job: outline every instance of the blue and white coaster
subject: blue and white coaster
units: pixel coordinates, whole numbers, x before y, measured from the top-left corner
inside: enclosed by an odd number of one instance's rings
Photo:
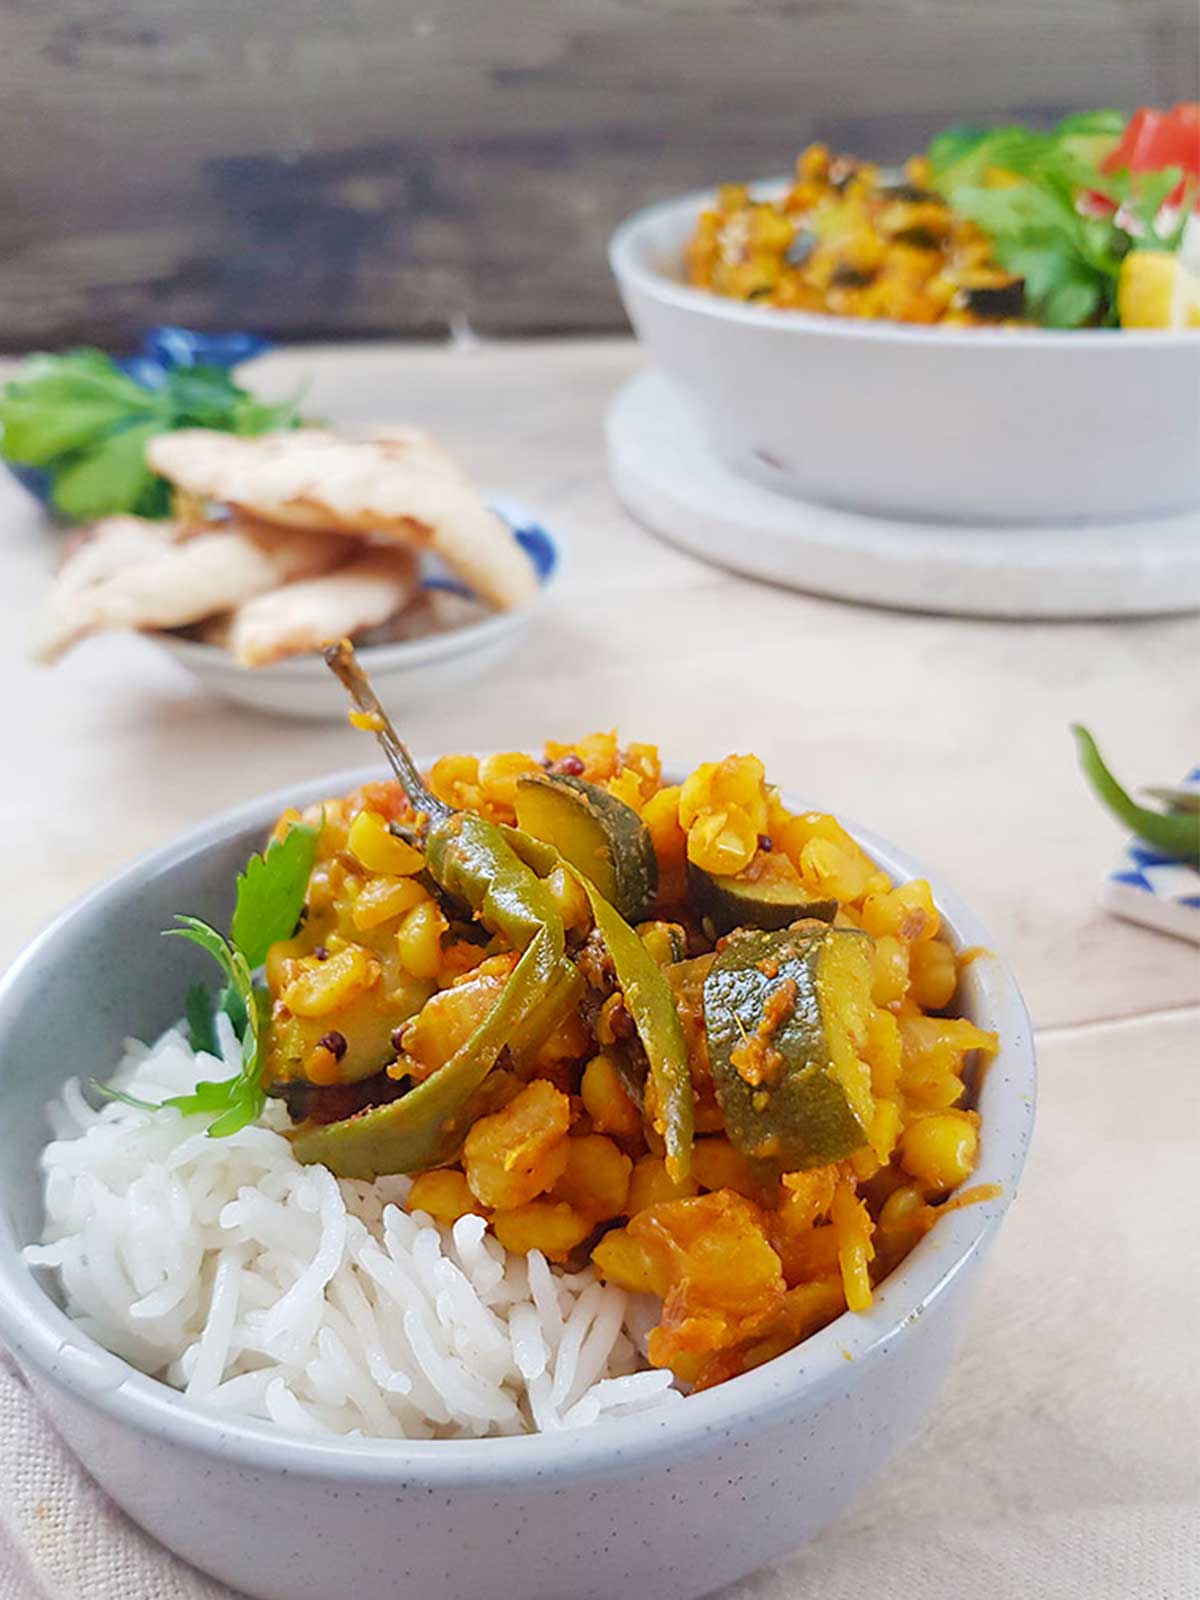
[[[1200,944],[1200,869],[1167,857],[1153,847],[1136,838],[1130,841],[1118,866],[1103,879],[1100,891],[1100,903],[1111,912],[1131,920]],[[1193,769],[1178,787],[1200,795],[1200,771],[1199,767]]]

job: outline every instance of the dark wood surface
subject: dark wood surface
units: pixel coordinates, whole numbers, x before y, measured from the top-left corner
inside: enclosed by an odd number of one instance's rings
[[[456,317],[492,333],[613,328],[623,322],[603,252],[612,225],[637,205],[717,179],[779,172],[811,136],[882,158],[905,154],[946,122],[1195,97],[1200,24],[1193,0],[559,0],[116,0],[5,0],[0,20],[0,341],[7,350],[84,341],[123,346],[156,319],[207,327],[247,325],[281,336],[442,334]]]

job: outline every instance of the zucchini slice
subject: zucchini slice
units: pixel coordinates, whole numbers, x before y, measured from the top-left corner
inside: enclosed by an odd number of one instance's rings
[[[740,927],[771,931],[781,930],[802,919],[832,922],[838,911],[837,899],[812,899],[798,881],[763,875],[756,879],[711,874],[688,863],[688,898],[703,926],[715,938]]]
[[[392,1033],[417,1013],[434,991],[433,983],[405,976],[391,989],[379,983],[340,1012],[312,1019],[286,1013],[272,1018],[268,1029],[264,1078],[273,1094],[284,1084],[306,1081],[306,1064],[316,1046],[332,1033],[339,1035],[343,1052],[338,1062],[338,1083],[351,1084],[373,1076],[397,1056]]]
[[[745,1155],[772,1173],[808,1169],[844,1159],[865,1144],[874,1109],[869,1070],[857,1052],[872,1012],[870,940],[862,933],[811,922],[775,932],[746,932],[733,936],[715,959],[704,982],[704,1019],[711,1069],[729,1140]]]
[[[626,921],[636,921],[652,907],[658,888],[657,862],[649,830],[632,808],[602,788],[572,776],[546,773],[523,777],[517,782],[516,811],[518,826],[524,833],[553,846],[566,861],[586,877]]]

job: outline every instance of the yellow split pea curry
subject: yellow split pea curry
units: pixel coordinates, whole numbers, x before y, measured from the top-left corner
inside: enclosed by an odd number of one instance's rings
[[[939,934],[939,916],[925,881],[894,884],[831,815],[790,812],[752,754],[702,764],[680,784],[664,783],[657,749],[600,733],[532,755],[443,756],[422,779],[397,741],[400,781],[373,783],[304,814],[320,832],[299,933],[268,951],[267,1091],[288,1101],[297,1156],[353,1178],[413,1173],[408,1205],[446,1223],[475,1211],[506,1248],[576,1265],[590,1259],[603,1279],[662,1301],[648,1355],[690,1385],[708,1386],[789,1348],[847,1308],[869,1307],[874,1283],[931,1227],[976,1164],[978,1115],[963,1106],[965,1064],[996,1049],[995,1036],[949,1014],[962,961]],[[357,719],[383,736],[391,732],[374,713]]]
[[[901,172],[889,172],[813,144],[799,156],[792,185],[779,199],[754,198],[743,184],[722,186],[716,206],[702,212],[686,250],[688,282],[724,296],[780,308],[913,323],[970,326],[1020,322],[1025,311],[1023,280],[996,263],[989,238],[971,221],[957,214],[931,186],[930,162],[923,156],[912,157]]]

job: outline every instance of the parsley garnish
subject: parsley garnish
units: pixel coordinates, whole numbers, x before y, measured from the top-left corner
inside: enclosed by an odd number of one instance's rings
[[[254,982],[253,971],[260,966],[272,944],[292,936],[300,917],[318,840],[318,829],[295,823],[283,839],[273,841],[263,855],[253,855],[237,881],[237,894],[229,939],[198,918],[180,915],[165,935],[186,938],[207,952],[221,967],[227,980],[214,1005],[229,1016],[242,1043],[241,1071],[226,1080],[197,1082],[191,1094],[171,1097],[160,1104],[178,1107],[186,1115],[206,1113],[214,1117],[207,1131],[212,1138],[229,1135],[257,1119],[265,1103],[262,1074],[268,1015],[266,990]],[[192,1048],[216,1055],[213,998],[201,984],[189,989],[185,1009]],[[98,1083],[97,1088],[108,1097],[148,1110],[160,1107]]]
[[[0,394],[0,456],[11,462],[44,470],[51,480],[51,500],[56,511],[71,521],[86,521],[122,511],[158,518],[169,512],[169,486],[148,470],[144,460],[146,445],[159,434],[181,428],[206,427],[246,435],[295,426],[299,420],[295,401],[267,405],[239,387],[224,368],[205,366],[172,368],[160,386],[151,389],[133,380],[100,350],[78,349],[59,355],[32,355]]]

